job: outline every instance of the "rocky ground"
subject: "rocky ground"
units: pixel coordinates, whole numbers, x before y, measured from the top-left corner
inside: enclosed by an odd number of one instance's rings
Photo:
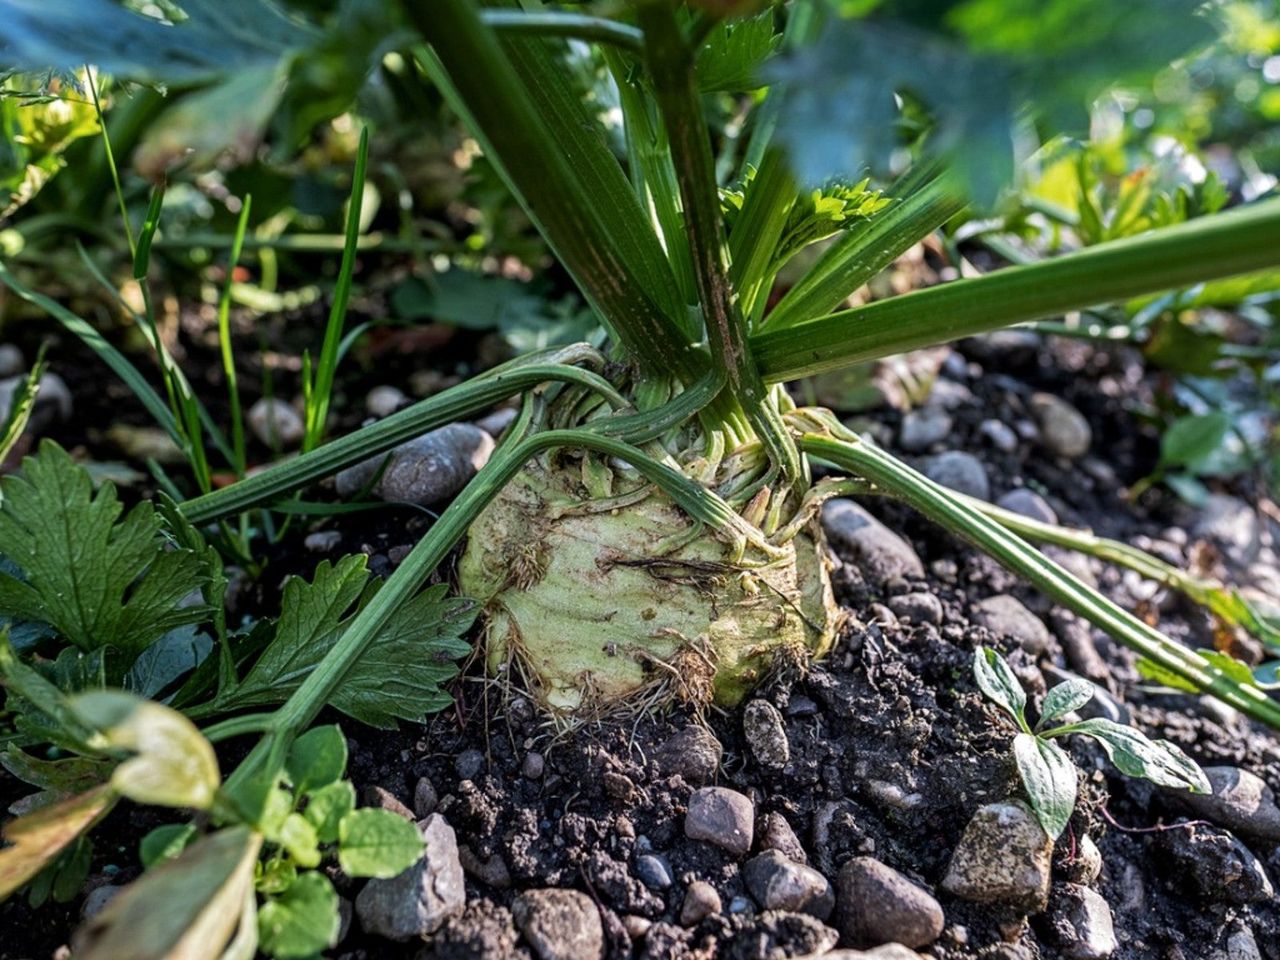
[[[351,776],[369,801],[418,820],[429,844],[422,862],[399,878],[358,883],[333,875],[351,918],[334,956],[348,958],[721,958],[765,960],[821,955],[833,958],[1212,960],[1280,960],[1280,814],[1270,788],[1280,788],[1280,738],[1209,700],[1142,689],[1132,655],[938,529],[893,503],[836,501],[823,515],[838,560],[837,594],[850,619],[833,655],[805,673],[776,677],[737,711],[638,717],[559,731],[519,693],[471,672],[456,685],[456,708],[393,737],[345,724],[352,744]],[[1158,441],[1127,410],[1153,383],[1136,356],[1008,333],[947,351],[929,401],[911,412],[879,411],[862,425],[941,482],[1040,519],[1056,519],[1137,544],[1178,565],[1215,566],[1271,598],[1280,596],[1280,525],[1247,503],[1248,489],[1223,490],[1198,514],[1158,491],[1131,505],[1120,494],[1153,466]],[[1181,746],[1207,769],[1216,793],[1196,800],[1121,777],[1091,742],[1067,743],[1081,774],[1079,803],[1067,832],[1052,846],[1024,805],[1009,753],[1013,729],[977,690],[970,673],[973,649],[983,643],[1004,651],[1033,700],[1070,675],[1085,676],[1099,689],[1087,712],[1129,722]],[[1050,553],[1176,638],[1203,646],[1214,634],[1208,618],[1176,594],[1083,557]],[[335,521],[311,534],[283,569],[307,569],[320,556],[364,549],[375,571],[393,568],[418,532],[400,520],[378,526],[365,519]],[[412,487],[446,461],[464,478],[489,436],[457,427],[451,436],[405,450],[380,483],[404,483],[384,496],[427,496]],[[45,956],[58,944],[55,913],[20,947],[0,940],[0,957]],[[98,868],[88,898],[59,919],[99,907],[122,875]],[[377,416],[402,402],[386,391],[368,407]],[[260,585],[240,601],[269,603],[273,587]],[[98,859],[132,862],[125,842]],[[124,832],[152,825],[136,812]],[[6,929],[28,921],[9,907]]]

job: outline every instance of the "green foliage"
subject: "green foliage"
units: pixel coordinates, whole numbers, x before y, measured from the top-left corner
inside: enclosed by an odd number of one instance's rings
[[[1141,0],[1120,4],[1105,0],[936,0],[928,3],[885,0],[860,19],[830,18],[813,47],[771,63],[765,75],[784,90],[778,130],[798,175],[810,183],[872,167],[883,170],[904,141],[900,120],[928,127],[927,149],[949,155],[979,201],[990,202],[1014,174],[1014,131],[1025,108],[1057,129],[1085,126],[1088,104],[1110,83],[1142,78],[1212,37],[1208,21],[1196,15],[1195,0]],[[893,94],[904,95],[907,109],[900,113]]]
[[[1025,717],[1026,695],[1005,659],[991,648],[979,647],[974,655],[974,677],[981,691],[1013,718],[1020,730],[1013,742],[1012,752],[1019,775],[1035,814],[1050,837],[1056,839],[1066,827],[1072,815],[1077,794],[1077,771],[1070,757],[1053,739],[1071,734],[1090,736],[1099,742],[1116,768],[1127,776],[1144,778],[1161,786],[1201,793],[1210,792],[1209,784],[1200,768],[1175,745],[1165,740],[1151,740],[1139,730],[1104,719],[1091,719],[1050,726],[1093,699],[1094,685],[1083,679],[1071,679],[1052,688],[1044,699],[1039,720],[1033,730]]]
[[[121,677],[145,649],[170,630],[202,620],[209,613],[202,605],[181,605],[185,597],[205,584],[207,575],[202,559],[189,550],[169,548],[162,533],[162,523],[153,506],[143,502],[124,515],[113,485],[107,482],[95,494],[89,474],[52,441],[43,442],[38,455],[24,460],[23,473],[0,480],[0,551],[21,574],[0,573],[0,614],[11,619],[49,624],[59,636],[85,652],[108,651],[109,676]]]
[[[396,876],[417,860],[423,848],[421,836],[416,826],[394,812],[377,809],[359,809],[348,814],[340,821],[338,857],[343,870],[350,876],[386,878]]]
[[[782,35],[775,30],[773,9],[767,9],[755,15],[739,19],[726,19],[719,21],[709,34],[697,54],[695,66],[699,88],[703,93],[719,92],[740,92],[754,90],[764,85],[761,69],[765,63],[780,47]]]
[[[338,896],[328,878],[321,873],[310,871],[301,875],[280,895],[269,898],[258,912],[258,928],[260,948],[270,956],[284,960],[314,957],[334,944],[339,930]]]
[[[13,74],[0,69],[0,221],[5,220],[34,197],[55,174],[65,166],[64,152],[77,141],[95,134],[99,130],[95,109],[77,91],[80,80],[73,73]]]

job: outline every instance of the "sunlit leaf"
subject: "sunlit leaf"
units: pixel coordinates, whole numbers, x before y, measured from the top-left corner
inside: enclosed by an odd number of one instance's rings
[[[381,809],[363,808],[350,813],[342,819],[339,831],[339,863],[348,876],[388,878],[396,876],[414,863],[420,856],[424,846],[420,831],[415,824],[395,813]]]
[[[1036,816],[1050,837],[1056,840],[1066,827],[1073,813],[1077,792],[1077,771],[1071,760],[1057,744],[1031,734],[1021,733],[1015,737],[1013,748],[1017,768]]]
[[[978,647],[974,653],[973,667],[976,683],[985,695],[1009,714],[1020,727],[1026,727],[1025,714],[1026,694],[1007,662],[997,651],[986,647]]]
[[[1096,688],[1092,682],[1081,678],[1071,678],[1055,686],[1049,690],[1044,700],[1041,712],[1041,718],[1038,726],[1042,727],[1081,707],[1090,701],[1095,694]]]
[[[1212,789],[1202,770],[1176,745],[1164,740],[1151,740],[1139,730],[1101,718],[1093,718],[1070,726],[1066,732],[1088,735],[1099,741],[1118,770],[1129,776],[1142,777],[1162,786],[1185,789],[1195,793],[1209,793]]]

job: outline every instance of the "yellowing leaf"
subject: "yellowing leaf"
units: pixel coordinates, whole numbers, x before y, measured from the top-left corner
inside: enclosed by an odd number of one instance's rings
[[[11,845],[0,850],[0,902],[35,876],[75,840],[105,815],[115,803],[117,796],[108,785],[102,785],[85,793],[42,808],[10,822],[3,830],[3,837]]]
[[[263,837],[246,827],[233,827],[205,837],[173,860],[152,869],[116,897],[109,905],[76,931],[71,943],[76,960],[217,960],[240,925],[247,893],[252,889],[254,866]]]

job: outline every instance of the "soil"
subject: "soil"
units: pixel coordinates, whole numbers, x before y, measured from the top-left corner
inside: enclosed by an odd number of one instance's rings
[[[620,717],[566,731],[537,713],[527,698],[471,669],[454,684],[455,707],[391,736],[342,720],[351,744],[350,777],[369,800],[379,787],[411,809],[428,784],[470,863],[466,909],[428,940],[399,945],[362,934],[358,921],[331,955],[346,958],[501,958],[533,955],[515,928],[510,907],[519,892],[550,886],[582,890],[600,909],[607,957],[775,959],[831,948],[831,933],[811,917],[759,910],[743,883],[740,858],[683,834],[684,813],[695,785],[659,762],[663,745],[688,725],[705,724],[724,747],[714,783],[742,792],[754,803],[758,839],[770,815],[780,815],[797,835],[808,863],[831,880],[850,857],[870,854],[935,893],[946,915],[946,930],[925,952],[938,960],[1064,958],[1047,915],[966,903],[938,887],[964,828],[978,805],[1020,795],[1009,752],[1013,729],[978,693],[970,675],[973,648],[986,643],[1003,651],[1028,689],[1043,692],[1047,673],[1063,669],[1093,676],[1146,733],[1174,741],[1203,765],[1233,765],[1252,771],[1280,792],[1280,738],[1199,697],[1142,690],[1132,654],[1063,615],[998,566],[899,505],[871,500],[865,506],[912,542],[928,573],[918,582],[869,583],[847,556],[836,574],[837,595],[850,620],[832,656],[804,671],[774,678],[752,696],[773,703],[783,715],[791,760],[780,770],[759,765],[744,740],[741,710]],[[1132,505],[1120,491],[1152,469],[1159,441],[1132,412],[1160,386],[1134,353],[1045,339],[1000,352],[979,341],[960,345],[943,367],[954,428],[937,449],[966,450],[982,459],[995,497],[1018,485],[1044,495],[1064,522],[1152,548],[1174,563],[1191,563],[1188,509],[1159,489]],[[1069,877],[1085,834],[1100,847],[1105,868],[1093,887],[1111,904],[1120,960],[1280,957],[1280,902],[1234,904],[1191,880],[1194,867],[1173,836],[1225,832],[1187,819],[1169,794],[1118,775],[1099,750],[1077,740],[1069,745],[1081,774],[1081,803],[1055,851],[1054,881]],[[1057,393],[1086,415],[1093,432],[1093,455],[1072,465],[1023,440],[1011,454],[995,450],[979,425],[1030,420],[1028,397],[1037,390]],[[1180,639],[1204,645],[1213,625],[1189,603],[1093,562],[1085,563],[1105,593]],[[55,956],[78,918],[80,903],[30,910],[20,898],[0,909],[0,958]],[[100,828],[89,887],[126,880],[136,871],[136,839],[157,822],[153,814],[132,808],[119,811]],[[993,594],[1014,594],[1051,627],[1055,637],[1038,658],[972,620],[972,604]],[[364,550],[385,562],[414,536],[403,514],[378,512],[325,521],[344,535],[335,553]],[[246,610],[272,608],[282,576],[315,565],[298,540],[280,547],[265,577],[242,599]],[[679,922],[686,889],[696,879],[715,886],[725,910],[690,927]],[[941,624],[898,619],[887,609],[894,596],[923,590],[942,602]],[[349,397],[378,381],[406,386],[412,359],[402,357],[347,385]],[[667,862],[671,885],[646,886],[635,864],[647,852]],[[1250,840],[1247,846],[1280,881],[1280,848]],[[93,414],[96,377],[72,382],[79,409]],[[885,444],[893,449],[900,412],[875,414]],[[81,422],[63,439],[94,446],[93,425]],[[24,790],[0,773],[0,800],[7,805]],[[359,884],[337,876],[340,894],[354,900]],[[1240,953],[1243,931],[1251,931],[1258,951]]]

